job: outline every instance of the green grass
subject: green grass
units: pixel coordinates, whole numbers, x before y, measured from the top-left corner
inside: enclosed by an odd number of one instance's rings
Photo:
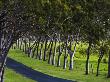
[[[106,78],[107,74],[107,64],[101,62],[100,67],[100,73],[99,77],[96,77],[96,73],[97,61],[97,56],[91,56],[90,59],[90,64],[94,65],[93,66],[94,72],[92,75],[91,71],[91,67],[90,69],[90,73],[89,75],[85,75],[84,73],[85,67],[85,62],[86,58],[85,57],[75,58],[74,59],[74,70],[71,70],[73,71],[67,70],[70,68],[66,67],[68,68],[66,69],[63,69],[61,65],[61,67],[58,67],[47,64],[47,61],[45,62],[41,60],[35,59],[30,58],[26,56],[27,55],[22,52],[23,51],[17,50],[10,50],[9,57],[14,59],[15,60],[24,64],[29,67],[31,67],[31,68],[46,74],[56,77],[67,79],[73,80],[73,81],[75,80],[79,82],[110,82],[110,79],[108,79]],[[62,57],[61,62],[62,62],[63,62],[63,58]],[[7,76],[7,78],[6,81],[8,78]],[[28,81],[31,82],[33,81]],[[62,64],[64,63],[62,63],[60,63]],[[68,63],[67,65],[69,65]],[[9,73],[8,75],[10,75]],[[11,82],[13,82],[12,80]],[[23,82],[25,82],[24,80]]]
[[[6,68],[5,70],[5,74],[4,79],[5,77],[5,82],[37,82],[35,81],[34,81],[21,75],[17,73],[13,70],[12,69]]]

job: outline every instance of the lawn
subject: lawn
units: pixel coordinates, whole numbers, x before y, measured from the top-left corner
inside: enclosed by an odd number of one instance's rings
[[[63,69],[61,65],[61,67],[58,67],[47,64],[47,61],[43,62],[45,61],[40,60],[27,57],[28,56],[21,51],[16,49],[17,50],[10,50],[9,55],[9,57],[19,62],[20,62],[25,65],[32,68],[33,69],[49,75],[56,77],[67,79],[69,79],[74,81],[75,80],[79,82],[110,82],[110,79],[106,78],[107,74],[107,64],[102,62],[100,66],[100,74],[97,78],[96,76],[96,72],[97,60],[97,56],[91,56],[90,58],[90,67],[91,65],[92,63],[93,67],[93,73],[91,73],[91,69],[92,71],[91,66],[90,69],[90,73],[89,75],[85,75],[84,73],[85,59],[86,59],[85,57],[75,58],[74,59],[74,70],[70,71],[71,70],[67,70],[70,68],[66,67],[68,68],[66,69]],[[29,81],[29,79],[25,78],[24,80],[24,77],[15,73],[11,70],[9,69],[7,69],[6,72],[5,76],[6,78],[6,82],[7,82],[10,80],[16,80],[16,81],[17,82],[19,78],[21,78],[20,81],[22,80],[22,82],[32,82],[34,81]],[[15,81],[9,81],[11,82],[15,82]],[[9,72],[7,71],[9,70]],[[17,77],[18,76],[20,77]],[[25,80],[27,81],[24,81]]]
[[[35,81],[34,81],[21,75],[17,73],[13,70],[8,68],[6,68],[5,71],[5,75],[4,79],[5,77],[5,82],[37,82]]]

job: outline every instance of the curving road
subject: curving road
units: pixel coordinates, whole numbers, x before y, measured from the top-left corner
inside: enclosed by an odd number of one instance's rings
[[[36,81],[39,82],[75,82],[77,81],[73,81],[59,78],[50,76],[37,71],[30,68],[25,65],[24,65],[21,63],[14,60],[10,58],[8,58],[6,63],[7,67],[12,69],[18,73],[21,74],[26,77]]]

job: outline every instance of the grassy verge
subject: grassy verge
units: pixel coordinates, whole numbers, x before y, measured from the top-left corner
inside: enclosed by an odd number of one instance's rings
[[[13,70],[8,68],[6,68],[5,71],[5,75],[4,79],[5,77],[5,82],[37,82],[35,81],[34,81],[21,75],[17,73]]]
[[[70,68],[65,69],[65,70],[61,68],[63,67],[58,67],[47,64],[48,63],[41,60],[33,59],[26,56],[27,55],[22,52],[23,51],[17,50],[10,50],[9,57],[13,58],[15,60],[24,64],[29,67],[31,67],[31,68],[46,74],[56,77],[67,79],[73,80],[77,80],[79,82],[110,82],[110,79],[108,79],[106,78],[107,72],[107,64],[101,63],[100,69],[100,73],[99,77],[96,77],[96,70],[97,62],[97,58],[93,56],[91,56],[90,60],[90,64],[92,64],[94,69],[93,75],[91,72],[91,68],[90,70],[90,74],[88,75],[84,75],[85,59],[86,59],[85,57],[79,58],[75,58],[74,61],[75,59],[74,64],[74,70],[71,70],[73,71],[67,70]],[[9,81],[12,82],[14,81]],[[33,81],[28,81],[31,82]],[[10,75],[9,73],[8,75]],[[24,80],[23,82],[25,82]],[[8,80],[8,77],[7,78]]]

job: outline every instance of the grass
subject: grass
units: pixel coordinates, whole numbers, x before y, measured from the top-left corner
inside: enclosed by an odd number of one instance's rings
[[[46,74],[56,77],[67,79],[73,80],[73,81],[75,80],[79,82],[110,82],[110,79],[106,78],[107,74],[107,64],[106,64],[102,62],[101,61],[100,69],[100,73],[99,77],[96,77],[96,73],[97,61],[97,56],[91,56],[90,59],[90,64],[94,65],[93,66],[94,71],[92,75],[91,70],[91,66],[90,69],[90,73],[89,75],[85,75],[84,73],[85,67],[85,63],[86,57],[74,58],[74,70],[70,71],[71,70],[67,70],[70,68],[66,67],[68,68],[66,69],[63,69],[61,65],[61,67],[58,67],[47,64],[47,61],[45,62],[41,60],[35,59],[34,59],[27,57],[28,56],[21,51],[19,50],[10,50],[9,55],[10,58],[12,58],[17,61],[20,62],[29,67],[31,67],[31,68]],[[6,76],[8,78],[5,80],[9,79],[9,77],[11,75],[10,73],[8,74],[6,70],[6,74],[9,75],[9,76]],[[21,81],[24,82],[33,82],[31,81]],[[62,62],[63,62],[63,58],[62,57],[61,62]],[[12,78],[14,77],[10,77],[10,80]],[[12,82],[16,82],[14,81],[9,81]],[[15,79],[17,79],[16,76]],[[60,63],[62,64],[64,63],[62,63]],[[67,65],[69,65],[68,63]]]
[[[21,75],[17,73],[13,70],[8,68],[6,68],[5,71],[5,75],[4,79],[5,77],[5,82],[37,82],[35,81],[34,81]]]

